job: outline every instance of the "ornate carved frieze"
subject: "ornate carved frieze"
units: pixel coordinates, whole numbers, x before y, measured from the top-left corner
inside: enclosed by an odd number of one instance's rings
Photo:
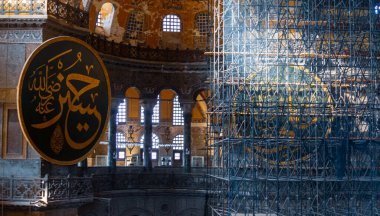
[[[0,30],[0,42],[7,43],[41,43],[42,41],[42,31],[41,29],[33,30],[22,30],[16,29],[12,30]]]

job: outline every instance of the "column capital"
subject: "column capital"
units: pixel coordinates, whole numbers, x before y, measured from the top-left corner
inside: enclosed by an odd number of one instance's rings
[[[157,102],[157,99],[145,98],[147,99],[141,99],[141,103],[140,101],[141,106],[143,106],[144,110],[148,110],[153,111],[153,109]]]
[[[195,104],[195,101],[193,100],[182,100],[180,104],[183,111],[184,115],[188,114],[192,114],[192,111]]]
[[[123,100],[123,98],[112,98],[111,101],[111,111],[117,111],[119,105]]]

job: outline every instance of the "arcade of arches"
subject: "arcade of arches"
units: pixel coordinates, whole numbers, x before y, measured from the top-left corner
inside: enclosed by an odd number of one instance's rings
[[[147,147],[150,153],[148,169],[157,166],[169,166],[180,167],[186,164],[184,158],[187,154],[198,157],[207,158],[205,148],[206,116],[207,107],[206,103],[207,91],[200,91],[193,100],[182,100],[175,91],[167,89],[161,90],[156,98],[140,98],[140,91],[134,87],[130,87],[125,92],[125,98],[114,98],[112,105],[113,110],[110,124],[115,124],[116,142],[116,150],[109,151],[110,125],[101,144],[96,147],[94,151],[87,160],[89,166],[100,166],[105,165],[124,166],[142,166],[144,161],[145,136],[153,137]],[[107,164],[104,158],[108,158],[109,155],[115,155],[115,161],[111,161]],[[184,136],[193,141],[185,145],[184,141]],[[149,135],[145,131],[145,127],[153,127]],[[146,115],[151,115],[150,122],[146,122]],[[186,131],[184,127],[191,127],[191,131]]]

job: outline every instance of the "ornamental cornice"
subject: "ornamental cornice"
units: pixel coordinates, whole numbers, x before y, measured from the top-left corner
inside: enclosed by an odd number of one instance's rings
[[[47,20],[47,16],[46,15],[34,16],[12,16],[0,15],[0,29],[3,28],[11,29],[14,28],[40,28],[45,24]]]

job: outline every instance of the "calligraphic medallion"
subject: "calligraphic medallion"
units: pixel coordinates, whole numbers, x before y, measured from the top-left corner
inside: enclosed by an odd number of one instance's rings
[[[245,83],[249,83],[249,85],[244,84],[240,85],[234,95],[234,115],[232,121],[235,128],[247,128],[247,130],[239,130],[237,135],[241,137],[248,137],[255,141],[253,145],[245,147],[247,152],[253,152],[256,158],[260,158],[260,163],[279,166],[289,166],[310,160],[318,152],[315,148],[315,144],[320,140],[320,146],[323,146],[323,140],[328,137],[331,131],[331,127],[333,108],[332,99],[327,87],[318,76],[313,73],[307,68],[303,66],[285,65],[278,64],[266,67],[259,67],[246,78]],[[248,101],[244,105],[240,101]]]
[[[86,158],[99,141],[105,131],[109,117],[111,96],[109,79],[107,71],[97,52],[87,44],[79,39],[64,36],[51,39],[39,46],[26,61],[19,80],[18,89],[18,113],[23,133],[29,142],[43,158],[52,163],[63,165],[71,165]]]

